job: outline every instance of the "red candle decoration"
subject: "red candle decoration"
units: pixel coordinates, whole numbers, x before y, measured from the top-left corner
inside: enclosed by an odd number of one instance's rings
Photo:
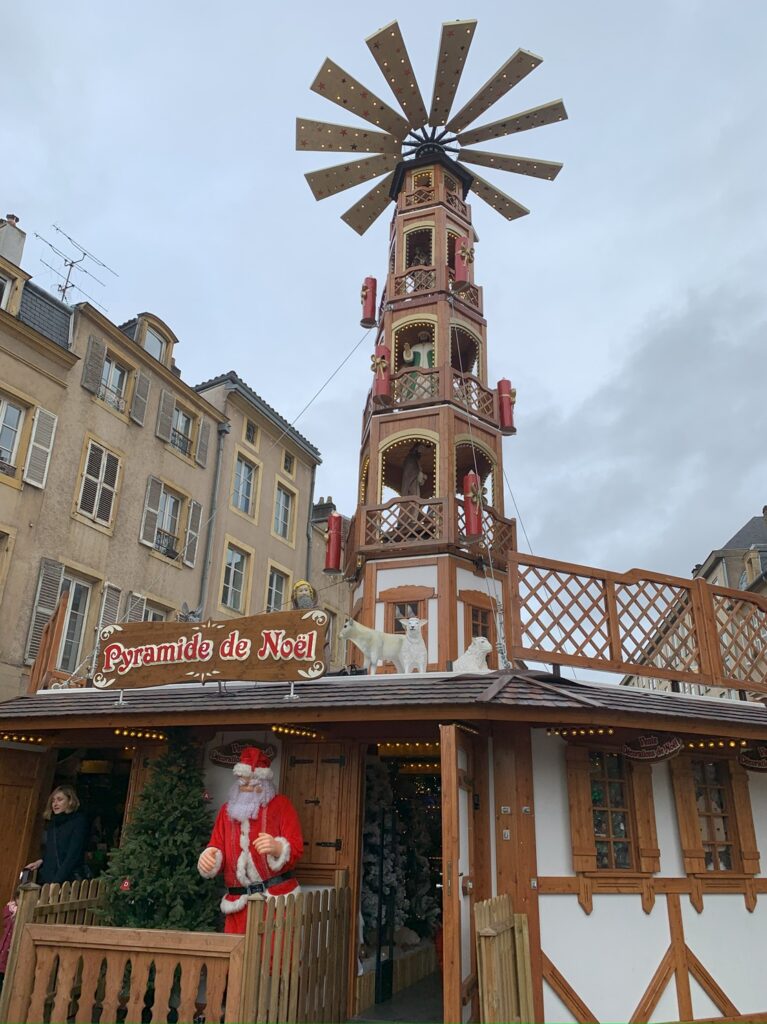
[[[502,433],[506,435],[512,435],[517,432],[514,422],[514,407],[516,399],[516,390],[512,387],[511,382],[507,379],[502,379],[498,381],[497,387],[499,411],[499,424]]]
[[[375,348],[371,361],[371,369],[374,375],[372,390],[373,403],[380,406],[391,404],[391,353],[388,346],[379,343]]]
[[[326,555],[324,573],[331,575],[337,575],[341,573],[342,534],[342,516],[336,512],[331,512],[328,518],[327,526]]]
[[[461,237],[456,240],[455,253],[455,276],[453,286],[453,290],[459,292],[464,290],[471,284],[470,277],[470,267],[474,260],[474,250],[470,237]]]
[[[376,326],[376,302],[377,282],[374,277],[365,277],[361,291],[362,317],[360,323],[362,327],[368,329]]]
[[[463,484],[465,519],[465,534],[467,539],[476,539],[482,536],[482,491],[481,482],[475,471],[471,471],[464,476]]]

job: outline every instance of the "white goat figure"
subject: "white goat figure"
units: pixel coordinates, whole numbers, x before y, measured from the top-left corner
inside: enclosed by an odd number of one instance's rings
[[[473,638],[463,655],[453,662],[453,672],[468,673],[487,673],[493,670],[486,663],[487,655],[492,652],[492,646],[488,639],[483,636],[478,636]]]
[[[390,661],[399,673],[411,672],[414,666],[422,666],[419,671],[425,671],[426,661],[426,648],[419,631],[425,622],[414,617],[407,620],[400,620],[406,630],[404,634],[391,634],[367,627],[348,618],[339,632],[339,637],[355,644],[363,654],[363,664],[369,674],[375,674],[379,661]]]
[[[422,673],[426,672],[427,660],[427,652],[426,645],[422,637],[422,629],[427,621],[412,616],[407,619],[398,620],[406,632],[402,641],[401,659],[403,667],[402,671],[409,673],[417,672]]]

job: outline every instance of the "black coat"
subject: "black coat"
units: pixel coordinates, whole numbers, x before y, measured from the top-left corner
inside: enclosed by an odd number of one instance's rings
[[[38,880],[40,884],[56,882],[73,881],[83,870],[85,848],[88,836],[88,822],[84,813],[80,810],[70,813],[53,814],[45,830],[42,864],[38,871]]]

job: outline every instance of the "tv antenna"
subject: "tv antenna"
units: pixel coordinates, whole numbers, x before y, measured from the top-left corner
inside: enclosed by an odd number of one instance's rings
[[[70,292],[73,288],[106,313],[106,307],[99,302],[76,283],[73,279],[73,272],[77,271],[86,275],[103,288],[105,283],[83,264],[88,262],[116,277],[120,276],[114,270],[75,240],[66,232],[54,223],[53,229],[65,238],[79,255],[74,255],[64,251],[36,232],[34,236],[49,247],[53,253],[63,261],[64,274],[41,257],[40,262],[60,278],[62,283],[57,284],[57,289],[63,302],[68,303],[68,297]]]

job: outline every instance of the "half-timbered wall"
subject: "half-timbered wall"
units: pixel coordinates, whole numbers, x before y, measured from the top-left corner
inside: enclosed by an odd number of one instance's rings
[[[669,762],[651,765],[651,776],[660,870],[652,874],[650,887],[635,878],[621,887],[620,872],[604,872],[589,890],[587,876],[574,871],[565,741],[537,728],[532,739],[535,819],[545,1021],[636,1020],[651,1022],[697,1019],[767,1011],[767,987],[762,974],[751,966],[767,924],[767,879],[760,873],[747,883],[734,872],[708,873],[699,884],[686,876]],[[767,854],[767,774],[748,772],[748,789],[758,849]],[[741,891],[711,892],[713,886],[729,884]]]

